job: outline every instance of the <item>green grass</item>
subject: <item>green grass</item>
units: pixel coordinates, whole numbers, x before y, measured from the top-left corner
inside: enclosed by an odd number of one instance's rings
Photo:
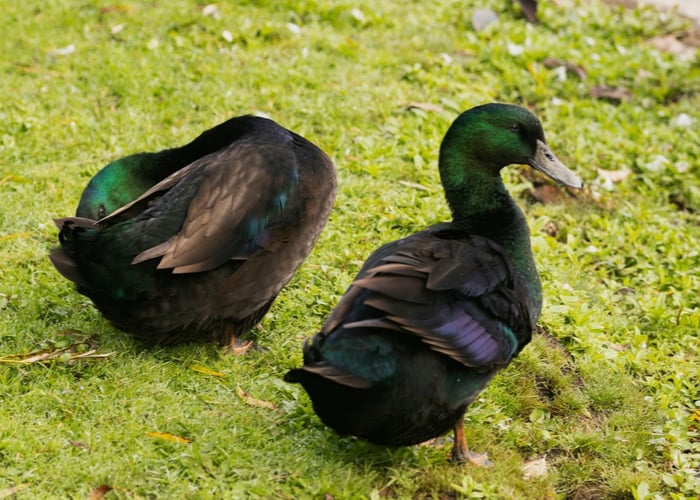
[[[700,71],[697,62],[660,52],[644,43],[655,35],[682,35],[690,24],[650,9],[624,10],[589,1],[540,2],[541,25],[525,24],[514,2],[502,0],[410,2],[298,0],[218,3],[218,15],[204,15],[204,1],[98,3],[86,0],[4,2],[0,27],[0,359],[0,498],[83,498],[109,490],[104,498],[426,498],[578,498],[691,499],[700,494],[699,408],[700,254]],[[483,470],[446,462],[449,446],[388,449],[336,435],[320,423],[302,389],[281,381],[284,371],[301,363],[301,339],[317,330],[373,247],[449,217],[435,170],[439,141],[454,117],[468,107],[493,100],[527,104],[542,118],[552,150],[587,181],[586,191],[556,203],[534,203],[524,168],[509,168],[505,179],[527,214],[545,291],[541,336],[475,402],[467,417],[467,436],[474,449],[488,450],[495,467]],[[256,337],[269,351],[235,358],[203,344],[147,351],[113,328],[54,270],[46,257],[58,235],[51,218],[72,215],[85,182],[103,165],[124,154],[182,144],[229,116],[260,111],[314,141],[331,154],[338,167],[339,191],[332,218],[312,254],[267,315]],[[489,6],[499,13],[499,23],[475,34],[470,19],[476,6]],[[627,88],[632,98],[618,103],[592,98],[588,90],[597,85]],[[52,362],[8,363],[8,356],[71,348]],[[586,79],[546,66],[548,56],[584,66]],[[544,456],[547,475],[524,480],[521,468],[527,461]],[[626,169],[631,174],[608,190],[597,171]],[[72,354],[91,351],[112,355],[101,359],[70,361]],[[407,109],[413,102],[439,105],[443,110]],[[690,128],[674,124],[683,112],[695,121]]]

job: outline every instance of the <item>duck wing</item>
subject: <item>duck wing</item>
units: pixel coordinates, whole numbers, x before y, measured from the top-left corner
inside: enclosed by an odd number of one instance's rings
[[[348,332],[354,329],[381,328],[416,335],[434,350],[443,353],[464,365],[487,370],[504,366],[529,342],[532,328],[533,300],[527,286],[515,271],[508,255],[502,247],[484,237],[472,236],[445,239],[429,230],[381,247],[373,256],[325,323],[321,335],[329,335],[340,326]],[[376,312],[360,318],[353,312],[367,307]]]
[[[160,257],[158,269],[172,269],[173,274],[208,271],[232,259],[246,259],[258,251],[272,251],[288,239],[288,234],[297,223],[301,213],[302,201],[299,189],[299,163],[294,151],[286,145],[241,142],[201,158],[158,183],[138,198],[99,221],[99,226],[106,227],[130,218],[131,231],[137,231],[141,236],[140,248],[145,248],[132,260],[135,264]]]

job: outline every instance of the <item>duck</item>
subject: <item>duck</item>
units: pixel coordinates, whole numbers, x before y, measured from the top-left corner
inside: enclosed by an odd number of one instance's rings
[[[541,122],[530,110],[514,104],[489,103],[466,110],[450,126],[441,143],[438,162],[440,178],[453,219],[384,245],[373,252],[325,321],[320,331],[303,343],[303,366],[289,370],[283,380],[300,384],[308,394],[314,410],[322,422],[341,435],[352,435],[382,446],[408,446],[432,440],[454,430],[454,443],[450,456],[451,461],[487,465],[487,454],[470,451],[465,435],[464,416],[468,407],[499,371],[505,368],[530,341],[542,308],[542,289],[531,247],[529,229],[523,212],[509,193],[500,174],[502,168],[512,164],[528,165],[567,187],[582,188],[582,180],[556,157],[546,142]]]
[[[149,345],[170,345],[190,341],[213,342],[244,351],[251,347],[252,341],[241,338],[258,324],[308,255],[329,218],[336,192],[335,166],[329,156],[312,142],[266,117],[245,114],[230,119],[206,131],[184,146],[129,155],[109,163],[90,180],[80,197],[75,216],[57,219],[59,245],[49,255],[57,271],[75,284],[77,291],[90,299],[102,315],[116,327]]]

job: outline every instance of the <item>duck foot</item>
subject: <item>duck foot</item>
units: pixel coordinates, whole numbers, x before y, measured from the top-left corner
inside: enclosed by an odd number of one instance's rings
[[[232,337],[231,341],[226,347],[225,351],[232,354],[237,355],[244,355],[249,351],[256,348],[254,341],[250,340],[244,340],[240,338],[236,337]]]
[[[469,463],[475,466],[484,467],[489,467],[493,464],[488,459],[487,453],[477,453],[469,450],[464,432],[464,422],[463,415],[455,425],[454,430],[454,445],[450,457],[450,461],[457,463]]]
[[[229,322],[224,325],[224,334],[221,340],[226,353],[237,355],[243,355],[253,349],[257,349],[255,342],[251,340],[245,340],[238,336],[232,323]]]

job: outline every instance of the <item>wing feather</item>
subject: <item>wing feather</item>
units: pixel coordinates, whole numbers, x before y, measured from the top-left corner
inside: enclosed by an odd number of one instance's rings
[[[151,222],[157,220],[161,233],[153,237],[161,239],[152,243],[134,258],[133,263],[159,258],[158,269],[172,269],[173,273],[203,272],[214,268],[231,259],[245,259],[256,253],[288,238],[288,232],[299,216],[301,202],[298,191],[298,164],[293,152],[286,147],[272,144],[263,145],[242,143],[201,158],[158,184],[129,204],[99,222],[103,224],[117,220],[134,207],[152,205],[139,215],[143,233],[148,235]],[[176,218],[181,213],[180,220],[169,225],[162,223],[166,217]],[[169,227],[170,234],[162,234],[164,227]]]
[[[493,242],[478,236],[444,239],[428,230],[381,248],[371,256],[362,271],[326,322],[321,334],[328,335],[341,325],[347,329],[378,328],[405,332],[419,337],[435,351],[443,353],[467,366],[480,367],[504,366],[529,340],[532,328],[533,303],[528,289],[516,273],[506,252]],[[367,306],[378,313],[376,318],[354,318],[353,312]]]

